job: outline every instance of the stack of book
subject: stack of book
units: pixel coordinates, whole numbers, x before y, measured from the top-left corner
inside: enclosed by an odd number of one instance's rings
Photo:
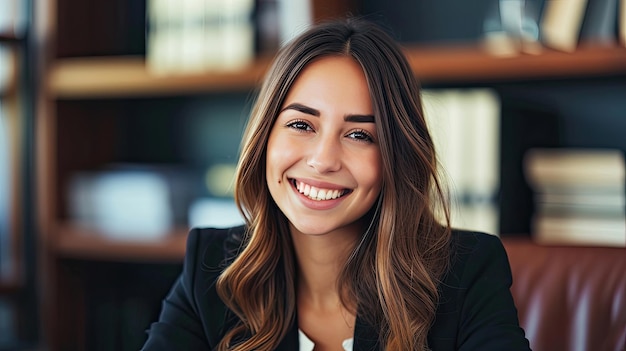
[[[307,28],[313,21],[313,2],[308,0],[147,0],[146,57],[148,70],[155,74],[195,74],[210,71],[229,71],[241,69],[252,62],[256,54],[273,55],[280,46]]]
[[[626,201],[625,188],[626,170],[623,153],[619,150],[607,149],[531,149],[525,156],[525,176],[535,195],[535,213],[532,219],[531,229],[533,238],[538,242],[544,244],[609,246],[626,247]]]
[[[424,113],[433,138],[451,204],[451,222],[454,227],[485,232],[495,234],[499,234],[499,214],[497,200],[500,184],[499,170],[500,116],[500,101],[496,92],[488,88],[476,88],[472,89],[427,89],[422,93]]]
[[[186,73],[195,73],[214,70],[236,70],[248,64],[255,56],[255,28],[253,18],[254,0],[233,0],[229,1],[211,0],[149,0],[147,14],[147,57],[148,69],[157,74]]]

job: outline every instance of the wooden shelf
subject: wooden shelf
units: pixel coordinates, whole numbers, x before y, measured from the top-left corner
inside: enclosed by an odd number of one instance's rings
[[[8,33],[0,33],[0,43],[16,43],[22,40],[22,39],[12,34]]]
[[[77,224],[71,223],[64,223],[59,226],[58,237],[53,248],[59,256],[66,258],[95,260],[139,262],[154,262],[171,261],[182,262],[185,253],[188,230],[183,228],[176,229],[161,238],[152,240],[116,240],[94,230],[84,228]]]
[[[448,82],[461,83],[466,82],[470,83],[496,81],[513,81],[535,79],[579,78],[620,74],[626,74],[626,47],[613,47],[607,48],[591,47],[583,48],[571,53],[551,50],[544,48],[540,54],[521,54],[506,57],[496,56],[478,48],[462,47],[442,47],[438,48],[407,48],[407,55],[417,77],[424,83],[444,83]]]
[[[626,74],[626,47],[601,48],[583,48],[573,53],[562,52],[546,49],[539,55],[523,54],[510,57],[498,57],[476,47],[415,47],[406,49],[406,53],[416,75],[424,84],[501,81],[562,78],[577,78],[589,76],[604,76],[616,74]],[[49,89],[56,98],[77,99],[99,97],[121,97],[147,95],[182,94],[186,93],[251,89],[258,85],[270,62],[270,58],[261,58],[241,71],[233,72],[210,72],[199,74],[158,76],[150,73],[142,57],[120,57],[78,58],[58,60],[51,69]]]
[[[199,74],[155,75],[148,70],[142,57],[97,57],[92,58],[77,58],[58,60],[51,69],[49,84],[49,89],[54,97],[76,99],[95,97],[120,97],[150,95],[173,95],[186,93],[253,89],[259,83],[270,62],[270,58],[261,58],[242,70],[233,72],[210,72]]]

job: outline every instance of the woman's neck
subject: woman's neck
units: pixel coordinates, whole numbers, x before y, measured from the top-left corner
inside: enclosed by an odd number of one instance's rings
[[[300,233],[292,228],[292,235],[298,268],[298,283],[297,288],[298,300],[306,300],[313,308],[326,309],[337,308],[340,304],[337,282],[338,277],[355,245],[358,237],[357,233],[332,233],[324,235],[308,235]]]
[[[351,304],[355,301],[341,301],[337,281],[347,259],[354,248],[359,234],[348,232],[336,232],[324,235],[308,235],[296,232],[292,228],[292,234],[297,264],[298,280],[296,288],[297,292],[298,326],[315,344],[315,350],[335,350],[339,348],[344,340],[353,337],[356,317],[354,308]],[[350,304],[347,308],[344,304]]]

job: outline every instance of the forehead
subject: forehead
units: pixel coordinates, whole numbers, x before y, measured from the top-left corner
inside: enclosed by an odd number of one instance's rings
[[[349,105],[353,105],[362,109],[366,106],[368,111],[359,111],[371,113],[372,105],[366,75],[358,62],[349,56],[326,56],[315,60],[305,66],[296,79],[288,92],[285,103],[296,101],[300,102],[323,103],[321,102]]]
[[[337,55],[332,55],[328,56],[322,56],[308,63],[298,75],[294,83],[300,81],[313,79],[311,78],[320,76],[326,79],[343,77],[344,78],[349,77],[353,79],[353,81],[361,80],[366,81],[366,78],[363,69],[355,59],[349,56]]]

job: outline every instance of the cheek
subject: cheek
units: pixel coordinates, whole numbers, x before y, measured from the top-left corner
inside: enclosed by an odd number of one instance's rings
[[[294,156],[293,145],[289,145],[286,138],[282,138],[274,133],[272,133],[269,138],[266,153],[266,168],[269,181],[270,175],[275,178],[280,176],[280,174],[286,169],[286,165],[290,163]]]
[[[379,153],[378,152],[365,159],[369,160],[369,162],[363,162],[364,166],[361,172],[360,172],[363,182],[368,184],[374,189],[380,190],[382,186],[382,161]]]
[[[265,161],[266,163],[266,178],[267,186],[272,198],[275,198],[275,194],[277,189],[277,185],[281,183],[280,176],[276,170],[279,165],[277,164],[280,159],[276,154],[279,149],[275,145],[274,138],[270,133],[270,137],[267,144]]]
[[[277,150],[275,146],[274,138],[273,138],[271,134],[267,144],[266,153],[266,171],[268,178],[268,182],[269,180],[271,175],[278,159],[276,154]]]

